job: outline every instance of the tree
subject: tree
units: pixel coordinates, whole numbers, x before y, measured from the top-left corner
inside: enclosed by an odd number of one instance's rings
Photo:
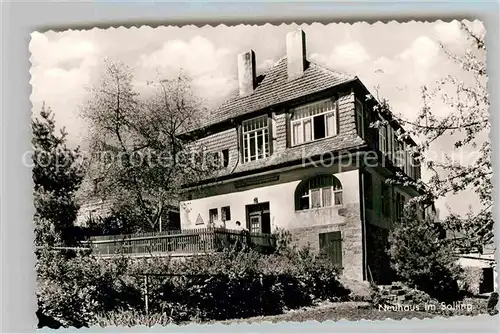
[[[35,216],[34,214],[36,245],[53,245],[57,244],[74,245],[78,240],[78,236],[75,232],[74,223],[79,208],[75,200],[74,194],[80,185],[83,177],[83,166],[79,149],[69,149],[66,145],[66,138],[67,134],[63,128],[58,136],[56,132],[56,124],[51,110],[43,105],[39,117],[33,119],[31,123],[33,134],[32,142],[33,148],[33,171]]]
[[[167,205],[177,200],[182,184],[200,179],[211,170],[204,162],[203,152],[193,143],[192,138],[184,138],[181,134],[198,124],[205,112],[201,106],[200,100],[191,92],[189,79],[181,73],[176,78],[166,80],[160,79],[147,83],[148,92],[142,96],[135,91],[133,84],[133,71],[123,63],[106,60],[103,77],[99,85],[91,89],[91,98],[81,112],[90,125],[91,176],[99,181],[98,195],[112,199],[119,211],[127,212],[127,216],[136,217],[138,231],[155,230],[158,226],[162,213]]]
[[[459,287],[458,282],[462,273],[450,244],[441,242],[438,231],[431,220],[420,221],[416,216],[415,211],[407,210],[404,218],[391,231],[389,237],[391,264],[400,279],[409,285],[427,293],[436,299],[449,302],[459,298]]]
[[[420,139],[418,145],[412,149],[420,158],[420,163],[433,173],[426,185],[421,181],[414,181],[401,174],[395,176],[393,183],[405,183],[421,190],[423,195],[413,199],[407,204],[411,205],[416,202],[431,202],[441,197],[472,189],[479,197],[483,206],[475,211],[470,210],[465,216],[453,213],[442,222],[445,228],[461,238],[455,238],[456,245],[469,250],[493,242],[492,196],[492,184],[491,143],[487,136],[491,128],[488,111],[489,103],[486,84],[485,49],[484,36],[474,31],[472,25],[463,21],[459,23],[464,36],[469,43],[469,47],[463,52],[451,51],[447,45],[440,43],[441,48],[450,59],[463,69],[464,77],[449,75],[437,81],[435,89],[427,86],[422,87],[423,107],[414,120],[409,120],[399,115],[393,118],[409,127],[405,133],[400,131],[395,135],[400,139],[412,135]],[[446,154],[443,160],[436,159],[429,154],[432,144],[442,137],[452,138],[454,149],[476,149],[479,157],[471,163],[456,160]],[[449,107],[450,111],[446,116],[438,117],[433,106],[438,103],[442,103]],[[382,114],[390,112],[389,102],[383,99],[378,107]]]

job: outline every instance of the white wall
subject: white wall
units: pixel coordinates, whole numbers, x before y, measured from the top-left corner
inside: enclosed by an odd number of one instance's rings
[[[231,214],[231,220],[226,222],[226,228],[236,228],[235,221],[240,221],[242,226],[246,226],[246,216],[245,205],[253,204],[256,197],[259,203],[270,202],[271,231],[277,227],[284,228],[297,227],[297,218],[301,214],[295,212],[295,201],[294,196],[295,190],[300,181],[308,178],[318,172],[318,167],[291,171],[280,174],[280,181],[246,190],[230,192],[231,187],[214,187],[210,190],[216,193],[220,191],[219,195],[212,196],[181,202],[180,206],[181,224],[182,229],[201,228],[207,227],[209,209],[218,208],[219,219],[221,215],[221,207],[230,206]],[[340,181],[343,188],[343,198],[344,206],[359,203],[359,171],[355,169],[339,172],[335,172],[340,167],[336,166],[329,169]],[[199,213],[203,220],[204,225],[195,225]]]
[[[476,253],[472,254],[467,254],[468,257],[459,257],[458,262],[462,267],[479,268],[487,268],[491,267],[491,262],[494,258],[494,254],[483,254]],[[497,278],[498,274],[496,264],[495,264],[493,268],[494,287],[494,291],[498,291],[498,285]]]

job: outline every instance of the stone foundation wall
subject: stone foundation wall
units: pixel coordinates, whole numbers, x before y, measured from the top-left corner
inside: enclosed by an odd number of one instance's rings
[[[361,281],[363,280],[363,242],[361,221],[359,211],[359,205],[353,204],[341,209],[339,213],[342,217],[340,221],[335,221],[330,223],[326,221],[320,222],[310,222],[309,226],[294,228],[290,230],[294,237],[296,245],[305,246],[309,244],[313,250],[319,252],[319,234],[322,233],[340,231],[342,241],[342,260],[343,268],[342,275],[348,278]]]
[[[390,284],[394,279],[394,273],[390,265],[390,258],[387,252],[389,245],[388,237],[389,235],[389,230],[369,223],[366,224],[367,238],[366,242],[367,252],[367,264],[369,268],[368,279],[371,280],[373,276],[374,282],[378,284]]]

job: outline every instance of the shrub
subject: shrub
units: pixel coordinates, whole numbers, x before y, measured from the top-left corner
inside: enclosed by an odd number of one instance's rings
[[[105,312],[116,309],[130,309],[135,307],[138,303],[142,304],[140,291],[129,285],[125,284],[122,278],[123,274],[127,269],[129,260],[125,258],[117,259],[110,261],[101,260],[87,254],[80,254],[73,256],[47,250],[43,250],[38,253],[37,270],[37,291],[39,314],[54,319],[66,327],[70,326],[79,327],[87,326],[94,321],[95,315],[100,312]]]
[[[228,250],[218,253],[196,256],[179,260],[155,257],[140,260],[124,258],[102,260],[89,255],[66,258],[58,254],[48,253],[39,257],[38,271],[40,284],[38,294],[40,311],[58,321],[64,326],[88,326],[94,324],[118,322],[131,323],[130,317],[144,312],[144,274],[149,274],[148,289],[148,309],[150,314],[162,314],[158,321],[172,323],[179,323],[196,320],[220,320],[281,313],[286,309],[310,305],[316,300],[346,298],[349,292],[337,280],[338,270],[326,260],[305,248],[278,254],[264,255],[250,249]],[[157,318],[145,317],[140,324],[155,324]],[[123,311],[122,318],[117,315]]]
[[[115,326],[122,327],[130,327],[134,326],[143,325],[151,327],[157,325],[164,326],[168,325],[172,323],[172,318],[168,313],[164,313],[144,314],[137,311],[124,311],[118,312],[114,311],[106,313],[97,315],[94,324],[101,327]]]
[[[220,253],[196,256],[181,261],[154,258],[141,261],[131,267],[136,274],[151,272],[162,274],[175,274],[171,276],[151,276],[149,287],[149,311],[154,312],[165,312],[172,315],[172,321],[180,322],[195,318],[204,320],[211,319],[219,320],[281,313],[284,308],[294,308],[311,304],[315,299],[325,299],[346,298],[349,291],[343,288],[336,278],[339,270],[323,259],[316,256],[307,249],[290,253],[286,256],[280,254],[264,255],[248,249],[243,251],[227,250]]]
[[[475,295],[479,294],[480,290],[480,285],[483,279],[483,268],[467,267],[463,269],[463,273],[461,278],[459,281],[460,289],[464,291],[468,294]]]
[[[453,249],[445,243],[440,242],[436,231],[430,224],[418,220],[411,216],[408,216],[392,230],[389,238],[390,242],[390,247],[389,251],[391,259],[391,264],[402,281],[406,284],[428,293],[430,296],[442,301],[453,301],[459,299],[459,291],[458,280],[461,274],[461,267],[456,263],[456,259],[453,253]]]

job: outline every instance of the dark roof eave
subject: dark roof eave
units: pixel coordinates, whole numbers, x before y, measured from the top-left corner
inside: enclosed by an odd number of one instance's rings
[[[265,166],[235,173],[231,173],[218,177],[206,179],[199,182],[188,184],[182,187],[183,189],[193,188],[199,186],[208,185],[212,183],[223,182],[235,178],[247,176],[274,169],[278,169],[282,168],[291,167],[303,161],[303,158],[286,161],[273,165],[269,166]],[[355,153],[360,152],[365,150],[363,149],[369,148],[367,144],[363,144],[355,146],[348,149],[330,151],[338,154],[332,159],[337,159],[341,156],[340,153]],[[322,152],[307,158],[313,161],[318,161],[326,152]]]

